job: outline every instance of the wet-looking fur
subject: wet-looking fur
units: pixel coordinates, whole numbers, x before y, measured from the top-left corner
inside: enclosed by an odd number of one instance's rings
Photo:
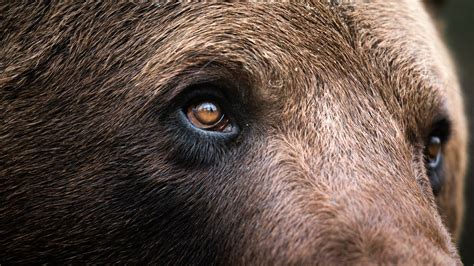
[[[386,263],[443,265],[460,263],[455,245],[462,219],[462,183],[466,160],[466,126],[458,83],[447,52],[422,0],[376,0],[372,1],[319,1],[296,4],[201,3],[187,4],[20,3],[15,1],[1,1],[0,15],[0,263],[57,262],[153,262],[163,264],[323,264]],[[193,97],[212,97],[218,100],[239,131],[233,135],[202,131],[190,126],[181,110]],[[424,154],[427,139],[440,121],[449,126],[449,139],[444,140],[442,169],[443,185],[435,197],[432,191]]]

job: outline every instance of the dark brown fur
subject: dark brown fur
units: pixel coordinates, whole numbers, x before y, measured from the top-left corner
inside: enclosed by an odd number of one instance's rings
[[[368,3],[330,3],[326,1],[304,4],[109,4],[20,4],[6,0],[0,7],[0,262],[158,262],[162,264],[365,264],[369,262],[388,264],[460,264],[451,235],[457,236],[462,218],[462,179],[465,167],[466,129],[457,80],[445,49],[421,1],[379,1]],[[221,88],[229,101],[227,106],[241,130],[239,137],[231,141],[203,137],[179,124],[177,114],[185,94],[201,83]],[[452,136],[444,149],[445,185],[436,200],[431,191],[423,159],[424,141],[433,122],[445,115],[452,121]]]

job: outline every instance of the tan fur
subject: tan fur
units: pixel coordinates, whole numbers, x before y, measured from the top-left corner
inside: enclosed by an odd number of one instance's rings
[[[166,264],[419,264],[438,265],[461,264],[454,242],[460,232],[463,210],[463,177],[466,166],[466,126],[459,86],[448,54],[422,2],[414,0],[324,1],[295,4],[202,3],[186,4],[83,4],[25,5],[4,2],[0,8],[2,30],[0,41],[0,202],[0,262],[142,262]],[[176,114],[185,94],[201,83],[222,90],[241,132],[237,138],[228,142],[210,140],[178,125]],[[452,121],[452,136],[444,148],[445,185],[436,199],[432,194],[423,157],[425,139],[434,121],[444,115]]]

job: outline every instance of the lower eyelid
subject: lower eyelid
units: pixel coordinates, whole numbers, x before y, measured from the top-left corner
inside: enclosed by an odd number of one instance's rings
[[[441,159],[442,154],[440,152],[436,157],[436,159],[432,162],[428,162],[428,165],[433,168],[435,168],[439,166]]]

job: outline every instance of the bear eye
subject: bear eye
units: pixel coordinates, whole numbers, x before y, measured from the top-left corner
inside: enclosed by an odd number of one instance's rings
[[[186,109],[186,114],[189,121],[194,127],[204,130],[208,131],[225,132],[232,132],[232,126],[230,121],[217,102],[210,100],[203,100],[196,103],[189,105]]]
[[[427,172],[432,190],[434,195],[437,196],[440,192],[443,186],[444,181],[443,162],[443,155],[442,150],[443,146],[443,142],[441,138],[437,136],[431,136],[426,146],[425,151],[425,161]]]
[[[434,169],[435,169],[439,166],[441,157],[442,144],[440,138],[436,136],[432,136],[426,148],[426,157],[427,163],[429,168]]]
[[[449,140],[451,133],[451,123],[449,119],[445,118],[440,120],[433,124],[431,131],[431,133],[427,139],[425,146],[424,156],[425,158],[425,165],[433,193],[436,197],[440,192],[444,183],[444,175],[445,175],[443,167],[443,147],[445,143]]]

